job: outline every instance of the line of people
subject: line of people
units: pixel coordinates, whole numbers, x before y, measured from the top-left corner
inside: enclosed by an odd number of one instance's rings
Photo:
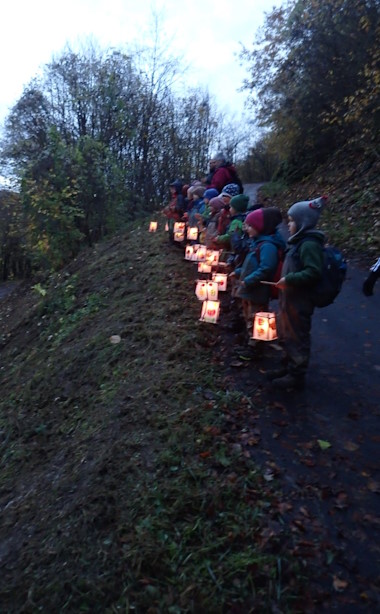
[[[279,291],[279,310],[278,325],[283,356],[280,366],[267,374],[273,387],[286,390],[303,389],[310,356],[311,344],[311,321],[315,306],[310,297],[310,289],[322,276],[324,234],[315,228],[326,202],[326,196],[293,204],[288,211],[288,231],[283,221],[281,210],[275,207],[261,207],[256,204],[250,206],[248,197],[242,192],[238,183],[218,184],[220,191],[212,181],[217,177],[218,169],[222,169],[226,179],[225,166],[209,165],[214,167],[207,186],[199,180],[190,185],[183,185],[178,179],[170,184],[171,200],[164,210],[169,222],[169,241],[174,243],[173,232],[174,222],[182,220],[190,226],[197,226],[199,230],[198,241],[210,248],[222,249],[228,256],[229,276],[232,288],[230,309],[235,319],[230,323],[234,328],[241,322],[246,331],[245,358],[261,360],[264,343],[252,339],[252,326],[255,313],[269,310],[272,287],[260,282],[273,282]],[[281,269],[280,279],[275,279]]]

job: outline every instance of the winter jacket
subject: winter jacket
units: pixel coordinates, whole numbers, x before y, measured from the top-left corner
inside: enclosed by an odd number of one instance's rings
[[[197,226],[199,220],[194,216],[197,214],[201,214],[204,212],[205,208],[205,204],[204,199],[200,198],[196,200],[193,200],[193,203],[191,208],[188,213],[188,222],[189,226]]]
[[[185,205],[184,199],[182,194],[175,194],[169,203],[164,209],[163,212],[169,219],[173,219],[174,221],[178,221],[182,219],[184,211]]]
[[[295,240],[292,236],[288,241],[288,247],[285,258],[282,273],[285,278],[287,287],[285,290],[286,294],[290,290],[303,290],[307,292],[307,289],[313,286],[321,278],[323,267],[323,246],[325,241],[325,237],[324,233],[318,230],[307,230],[297,236]]]
[[[245,286],[240,286],[237,291],[237,297],[249,300],[255,303],[262,304],[268,303],[270,296],[270,286],[260,283],[260,281],[272,281],[278,265],[279,250],[285,250],[285,243],[280,233],[276,231],[273,235],[261,235],[251,240],[250,248],[242,266],[235,270],[236,277],[245,282]]]
[[[229,224],[226,230],[225,234],[217,236],[215,241],[217,245],[221,247],[230,248],[231,244],[231,235],[241,235],[243,232],[243,223],[245,218],[245,214],[240,213],[233,216],[231,216]]]
[[[213,174],[211,179],[211,183],[209,184],[208,188],[215,188],[218,192],[220,194],[225,186],[230,183],[234,183],[233,179],[234,177],[232,172],[230,172],[228,166],[223,165],[218,167]]]

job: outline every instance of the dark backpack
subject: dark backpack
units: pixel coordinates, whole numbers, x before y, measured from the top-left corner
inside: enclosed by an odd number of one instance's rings
[[[236,183],[239,187],[240,192],[238,193],[242,194],[244,193],[244,189],[243,184],[235,168],[231,165],[226,165],[226,167],[231,177],[231,183]]]
[[[310,293],[313,302],[316,307],[322,308],[332,304],[340,292],[347,273],[347,263],[343,255],[340,250],[333,246],[327,245],[323,247],[323,264],[322,275],[316,285],[311,288]],[[304,241],[300,241],[294,249],[296,254]]]
[[[283,263],[285,254],[285,250],[279,247],[277,247],[278,260],[276,269],[272,279],[268,281],[276,283],[281,279]],[[279,295],[279,289],[275,286],[270,285],[270,299],[278,299]],[[256,257],[259,264],[260,262],[260,247],[265,241],[259,243],[256,247]]]

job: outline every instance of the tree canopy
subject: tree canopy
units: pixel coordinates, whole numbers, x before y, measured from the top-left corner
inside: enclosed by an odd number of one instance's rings
[[[364,138],[370,143],[374,144],[379,123],[379,100],[380,72],[378,40],[380,32],[377,0],[289,0],[286,4],[267,15],[264,28],[260,30],[251,50],[244,47],[239,58],[247,67],[250,76],[243,85],[249,91],[249,104],[255,111],[259,125],[274,135],[271,143],[290,175],[299,178],[323,161],[338,147],[350,139]]]

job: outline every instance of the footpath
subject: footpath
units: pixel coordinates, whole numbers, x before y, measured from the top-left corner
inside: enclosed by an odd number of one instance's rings
[[[379,425],[380,403],[380,336],[379,332],[380,286],[375,286],[374,297],[364,297],[361,288],[368,270],[349,260],[347,277],[341,293],[333,305],[315,311],[312,328],[312,354],[305,390],[294,392],[273,391],[264,373],[280,361],[280,352],[269,345],[261,362],[240,360],[236,349],[240,342],[239,334],[233,334],[225,327],[230,315],[222,304],[219,339],[215,351],[216,359],[224,370],[228,389],[245,393],[252,404],[245,409],[240,425],[241,430],[231,434],[238,441],[251,443],[245,449],[264,470],[270,480],[279,480],[283,494],[283,519],[294,535],[293,552],[300,557],[300,566],[306,559],[308,567],[314,567],[314,581],[310,585],[310,599],[320,604],[321,611],[347,613],[380,611],[379,595],[380,521]],[[273,529],[273,535],[282,530],[279,522]],[[278,301],[273,301],[272,307],[276,312]],[[228,296],[222,299],[227,308]]]

